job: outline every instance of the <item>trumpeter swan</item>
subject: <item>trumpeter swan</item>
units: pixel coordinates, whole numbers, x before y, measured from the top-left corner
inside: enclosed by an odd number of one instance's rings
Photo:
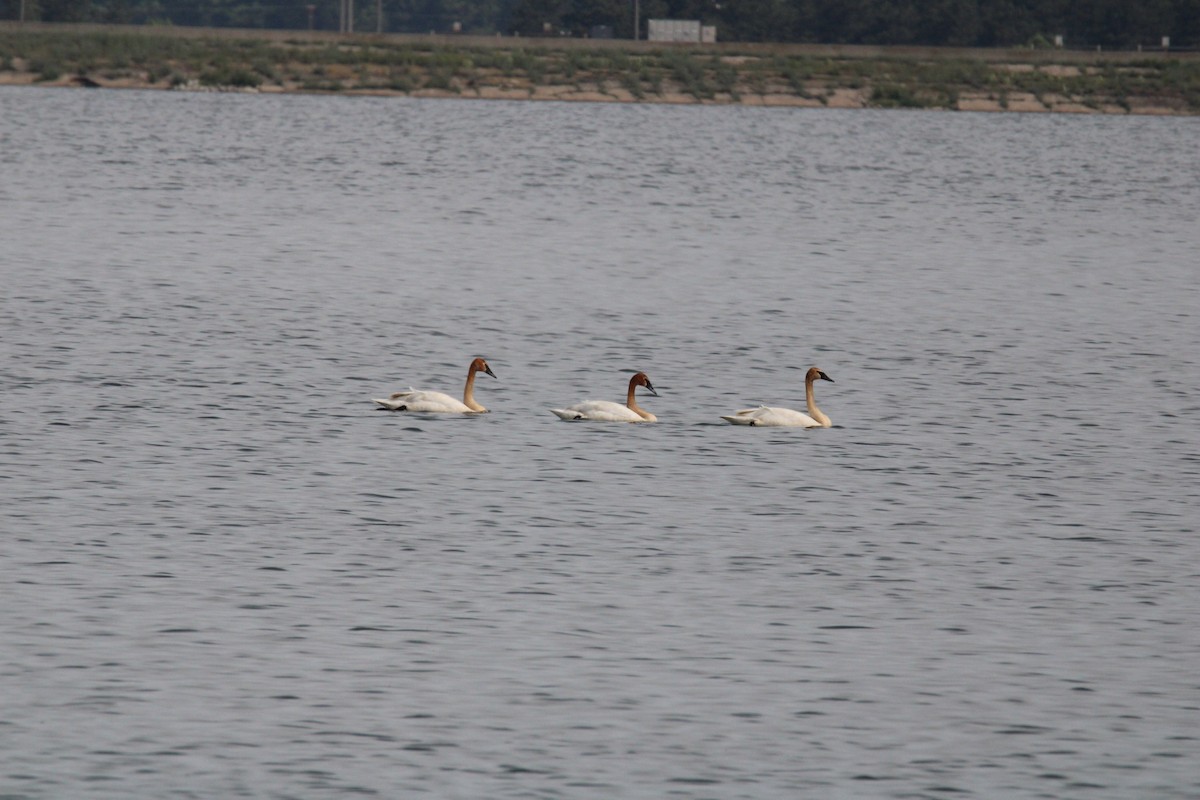
[[[626,404],[622,405],[610,401],[592,400],[582,402],[564,409],[551,409],[552,413],[565,420],[588,420],[618,422],[654,422],[658,419],[652,414],[640,408],[635,401],[635,391],[638,386],[644,386],[653,396],[658,396],[646,374],[640,371],[631,378],[628,387]]]
[[[806,390],[807,414],[792,409],[762,406],[752,409],[740,410],[729,416],[721,416],[725,420],[734,425],[760,426],[813,427],[831,427],[831,420],[816,405],[814,397],[814,382],[819,379],[834,382],[831,378],[815,366],[807,371],[805,381]]]
[[[462,402],[441,392],[410,390],[393,393],[386,399],[374,399],[384,410],[435,413],[483,413],[489,411],[473,398],[474,381],[477,373],[481,371],[495,378],[495,374],[483,358],[475,358],[470,365],[463,395]]]

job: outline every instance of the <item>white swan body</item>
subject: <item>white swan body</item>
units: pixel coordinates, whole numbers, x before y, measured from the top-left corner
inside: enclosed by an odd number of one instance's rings
[[[799,427],[803,428],[824,427],[832,427],[831,419],[816,406],[813,385],[817,379],[833,382],[833,379],[814,366],[805,374],[807,414],[793,409],[763,406],[757,408],[740,410],[731,415],[721,417],[731,424],[753,426]]]
[[[456,414],[485,413],[489,410],[475,401],[473,395],[474,381],[477,373],[482,371],[494,378],[496,377],[485,360],[477,357],[470,365],[462,402],[442,392],[416,390],[412,389],[391,394],[388,398],[373,398],[374,402],[380,405],[381,409],[422,413],[445,413]]]
[[[653,415],[648,420],[624,405],[609,401],[592,400],[579,403],[564,409],[550,409],[554,413],[563,419],[572,420],[585,420],[619,422],[634,422],[655,421]]]
[[[823,427],[821,423],[807,414],[792,409],[776,407],[761,406],[757,408],[737,411],[734,415],[721,417],[732,424],[758,426],[801,427],[805,428],[816,427]]]
[[[374,401],[384,408],[394,411],[400,411],[434,413],[481,413],[469,407],[459,400],[440,392],[411,390],[393,393],[387,399],[377,397]]]
[[[658,396],[645,373],[639,372],[632,377],[629,384],[626,404],[622,405],[611,401],[593,400],[582,402],[563,409],[550,409],[552,413],[565,420],[584,420],[614,422],[654,422],[658,419],[652,414],[640,408],[635,401],[635,391],[638,386],[644,386],[653,396]]]

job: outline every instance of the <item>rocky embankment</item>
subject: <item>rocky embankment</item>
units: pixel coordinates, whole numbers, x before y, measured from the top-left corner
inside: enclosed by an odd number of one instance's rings
[[[1055,50],[986,50],[751,44],[673,45],[631,41],[392,35],[343,35],[313,32],[63,25],[0,24],[0,84],[207,91],[300,92],[523,100],[703,104],[830,108],[925,108],[945,110],[1200,115],[1200,54],[1083,52]]]

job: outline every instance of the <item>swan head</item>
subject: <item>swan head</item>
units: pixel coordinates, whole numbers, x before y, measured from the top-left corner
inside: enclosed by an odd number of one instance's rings
[[[638,386],[644,387],[652,396],[659,396],[653,387],[647,375],[643,372],[639,372],[632,377],[630,383],[630,388],[632,389]]]
[[[810,382],[820,379],[825,381],[834,382],[829,376],[818,368],[812,367],[807,371],[806,380]]]
[[[475,358],[470,366],[470,370],[472,373],[481,371],[493,377],[498,379],[484,358]]]

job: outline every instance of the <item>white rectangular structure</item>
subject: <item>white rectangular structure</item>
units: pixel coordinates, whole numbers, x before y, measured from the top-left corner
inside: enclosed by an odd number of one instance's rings
[[[696,20],[649,19],[648,24],[648,40],[660,42],[692,42],[699,43],[701,39],[701,22]]]

